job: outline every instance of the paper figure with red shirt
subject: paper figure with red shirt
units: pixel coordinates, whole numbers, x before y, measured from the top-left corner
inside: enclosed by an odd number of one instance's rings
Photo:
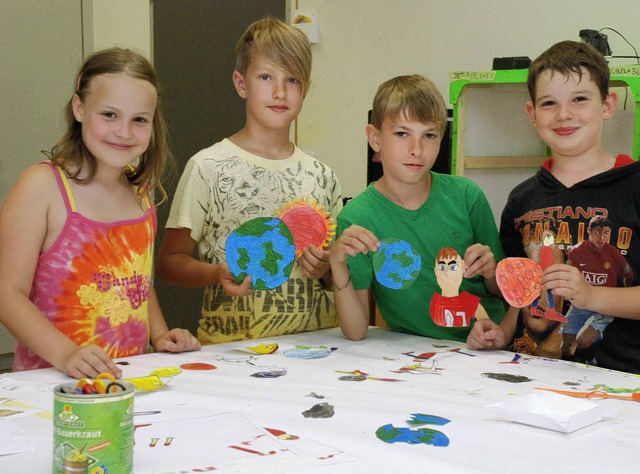
[[[455,249],[447,247],[440,250],[436,257],[434,271],[442,294],[434,293],[431,301],[430,312],[432,319],[438,326],[451,327],[468,327],[474,317],[478,319],[488,319],[489,317],[486,311],[480,303],[480,297],[464,291],[459,291],[465,269],[465,265],[463,260]]]

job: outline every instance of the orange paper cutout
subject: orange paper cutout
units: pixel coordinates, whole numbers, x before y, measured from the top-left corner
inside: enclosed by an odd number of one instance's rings
[[[527,258],[512,257],[501,260],[496,267],[496,277],[497,283],[505,299],[511,306],[520,308],[528,306],[539,296],[541,287],[540,282],[543,271],[541,266],[532,260]]]

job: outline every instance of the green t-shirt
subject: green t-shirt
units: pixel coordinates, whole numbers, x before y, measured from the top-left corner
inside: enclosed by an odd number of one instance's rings
[[[380,240],[393,238],[408,241],[421,257],[422,265],[418,278],[410,288],[397,290],[384,287],[375,278],[371,252],[351,257],[347,261],[355,289],[371,289],[375,301],[385,321],[392,330],[442,339],[465,341],[471,327],[443,327],[436,325],[430,315],[430,305],[433,294],[441,291],[434,272],[436,254],[444,247],[453,247],[463,258],[466,249],[476,242],[490,246],[497,262],[504,257],[497,229],[488,201],[478,185],[466,178],[440,174],[432,172],[432,187],[429,197],[418,210],[409,210],[395,204],[387,199],[371,185],[362,193],[347,204],[338,216],[338,236],[350,225],[357,224],[370,230]],[[493,321],[500,322],[504,316],[504,307],[500,299],[487,291],[481,276],[462,281],[460,292],[465,291],[481,297],[481,303]]]

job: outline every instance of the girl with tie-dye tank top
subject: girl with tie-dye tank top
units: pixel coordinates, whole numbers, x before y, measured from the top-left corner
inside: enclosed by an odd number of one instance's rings
[[[149,197],[152,190],[165,194],[159,181],[167,156],[165,125],[158,109],[158,84],[153,68],[143,56],[129,50],[113,48],[95,53],[86,60],[77,77],[75,93],[67,106],[68,131],[50,152],[51,162],[31,166],[19,178],[0,209],[0,320],[19,341],[15,351],[14,370],[27,370],[53,366],[73,377],[92,377],[107,371],[120,378],[122,372],[111,359],[145,353],[151,345],[154,350],[175,352],[198,349],[200,345],[188,331],[181,329],[168,330],[152,284],[153,246],[157,224],[154,204]]]
[[[145,195],[147,211],[141,218],[108,223],[97,222],[78,214],[68,181],[63,172],[49,163],[53,170],[67,210],[67,218],[59,237],[48,250],[40,254],[34,276],[30,299],[50,321],[77,345],[95,344],[103,348],[111,358],[141,354],[146,352],[149,341],[148,318],[148,300],[151,278],[154,238],[156,227],[155,208]],[[19,342],[15,351],[14,370],[22,370],[49,367],[49,363]]]

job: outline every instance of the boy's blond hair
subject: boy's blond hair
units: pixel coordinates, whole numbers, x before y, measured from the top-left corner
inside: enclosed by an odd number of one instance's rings
[[[394,77],[380,85],[374,98],[371,119],[371,123],[375,128],[380,129],[385,118],[393,118],[403,115],[407,118],[422,123],[436,123],[439,127],[442,134],[445,130],[447,121],[447,110],[443,97],[433,82],[421,75],[407,75]]]
[[[536,95],[536,85],[539,75],[545,71],[559,72],[566,75],[575,74],[581,79],[583,72],[583,68],[590,73],[590,78],[598,86],[603,102],[609,93],[610,68],[603,54],[589,44],[570,40],[566,40],[554,44],[533,61],[529,68],[527,85],[531,100],[535,103]]]
[[[236,61],[235,70],[244,76],[254,55],[261,54],[271,63],[287,72],[297,79],[302,84],[303,94],[307,92],[310,85],[310,80],[312,60],[312,56],[310,44],[305,34],[292,26],[276,18],[270,16],[252,23],[240,38],[236,46]]]

